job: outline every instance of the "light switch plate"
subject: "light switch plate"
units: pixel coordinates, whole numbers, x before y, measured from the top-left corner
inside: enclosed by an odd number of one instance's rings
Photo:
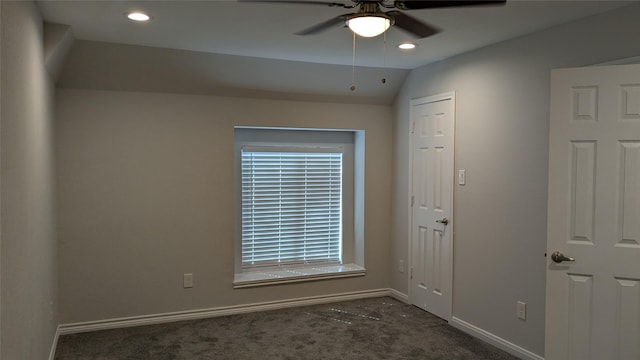
[[[461,169],[459,170],[458,171],[458,185],[466,185],[466,170]]]
[[[517,317],[522,320],[526,320],[526,303],[522,302],[523,301],[518,301],[517,304]]]

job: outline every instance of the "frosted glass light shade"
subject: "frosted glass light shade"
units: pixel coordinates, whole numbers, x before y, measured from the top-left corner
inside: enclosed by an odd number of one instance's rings
[[[359,16],[347,20],[347,25],[352,31],[358,35],[365,37],[374,37],[379,35],[385,32],[389,28],[391,24],[390,19],[384,17],[378,16]]]

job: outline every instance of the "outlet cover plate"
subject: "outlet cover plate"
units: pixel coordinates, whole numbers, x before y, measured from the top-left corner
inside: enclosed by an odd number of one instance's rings
[[[183,275],[183,287],[186,288],[192,288],[193,286],[193,274],[191,273],[187,273]]]

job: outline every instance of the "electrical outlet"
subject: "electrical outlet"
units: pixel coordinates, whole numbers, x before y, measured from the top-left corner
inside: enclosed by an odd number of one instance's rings
[[[193,286],[193,274],[191,273],[187,273],[183,275],[183,287],[186,288],[192,288]]]
[[[401,259],[400,258],[399,263],[398,269],[400,273],[404,273],[405,269],[404,262],[405,261]]]
[[[517,304],[517,317],[522,320],[526,320],[526,303],[522,302],[523,301],[518,301]]]

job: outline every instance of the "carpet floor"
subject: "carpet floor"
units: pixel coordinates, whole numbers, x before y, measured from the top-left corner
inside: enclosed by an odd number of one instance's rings
[[[363,360],[384,359],[509,360],[518,359],[454,328],[441,319],[410,305],[404,304],[392,298],[383,297],[343,302],[195,320],[66,335],[60,337],[55,356],[57,360],[97,359],[102,360],[147,359],[161,360],[180,359],[205,359],[228,360],[261,359],[304,360],[336,359]]]

